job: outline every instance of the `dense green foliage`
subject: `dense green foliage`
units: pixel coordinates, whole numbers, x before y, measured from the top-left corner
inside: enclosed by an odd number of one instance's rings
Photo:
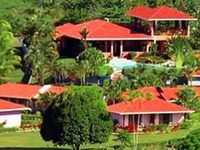
[[[169,55],[170,55],[172,60],[175,61],[175,65],[178,69],[182,68],[183,65],[187,56],[191,54],[191,48],[189,44],[188,39],[185,37],[177,36],[179,37],[173,37],[169,42],[168,40],[167,51]]]
[[[143,66],[139,67],[130,69],[124,69],[123,71],[123,75],[125,75],[128,79],[131,84],[131,87],[134,88],[149,86],[158,86],[173,85],[175,84],[178,78],[179,77],[183,74],[182,70],[179,70],[175,68],[171,68],[159,67],[156,68],[152,67],[148,67]]]
[[[16,51],[13,46],[13,42],[14,38],[13,34],[10,32],[11,28],[10,24],[7,22],[3,20],[0,20],[0,59],[0,82],[2,82],[6,76],[7,76],[9,72],[13,71],[15,67],[15,65],[19,65],[20,63],[20,57],[16,55]]]
[[[200,100],[198,96],[197,98],[195,91],[193,89],[189,88],[184,88],[186,89],[179,90],[181,91],[177,93],[177,103],[188,108],[198,111],[200,110]]]
[[[192,132],[188,135],[187,134],[186,138],[181,141],[177,147],[178,150],[198,150],[200,147],[200,134],[199,130],[199,129]]]
[[[103,95],[100,89],[95,86],[89,87],[72,87],[68,92],[58,96],[53,100],[51,104],[44,113],[43,117],[43,121],[41,129],[41,134],[44,140],[51,141],[55,144],[61,145],[65,145],[67,144],[73,147],[73,149],[78,150],[80,145],[88,143],[101,143],[107,141],[112,131],[112,121],[106,109],[106,104],[103,100]]]
[[[99,50],[95,48],[87,48],[86,50],[79,54],[78,58],[78,62],[84,61],[88,61],[89,65],[89,70],[92,75],[95,75],[100,68],[101,67],[105,65],[106,61],[103,55],[100,50]]]

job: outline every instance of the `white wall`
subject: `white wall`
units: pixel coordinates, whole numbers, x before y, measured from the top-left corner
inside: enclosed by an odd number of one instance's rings
[[[14,127],[20,127],[21,123],[21,112],[19,111],[16,111],[12,112],[0,112],[0,123],[6,122],[4,123],[7,123],[3,126],[7,128]]]

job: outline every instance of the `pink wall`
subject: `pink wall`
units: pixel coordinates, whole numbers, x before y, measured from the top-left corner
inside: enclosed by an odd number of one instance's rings
[[[182,123],[183,122],[185,118],[184,119],[184,114],[173,114],[173,124],[180,123]]]
[[[124,115],[124,117],[123,119],[123,115],[115,114],[116,113],[111,113],[112,118],[118,120],[119,125],[126,126],[128,126],[128,115]],[[173,114],[172,117],[173,117],[172,119],[172,123],[174,124],[178,123],[182,123],[184,119],[184,115],[182,114]],[[144,125],[149,125],[150,123],[150,114],[145,114],[141,115],[142,119],[141,123]],[[155,124],[158,125],[159,123],[159,114],[155,114]]]
[[[6,122],[4,123],[7,123],[3,126],[7,128],[14,127],[20,127],[21,123],[21,112],[19,111],[14,111],[10,112],[0,112],[0,123]]]
[[[146,114],[142,115],[142,124],[145,125],[149,125],[150,121],[150,115]]]
[[[111,112],[111,117],[116,120],[117,120],[119,125],[123,125],[123,116],[118,114],[112,113]]]

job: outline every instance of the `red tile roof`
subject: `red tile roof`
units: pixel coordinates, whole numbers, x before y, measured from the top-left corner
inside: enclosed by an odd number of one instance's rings
[[[157,98],[162,99],[167,101],[174,100],[178,97],[177,96],[176,94],[180,91],[181,88],[179,87],[143,87],[145,88],[141,88],[135,91],[143,92],[141,93],[145,94],[149,93],[151,94],[155,97],[153,98]]]
[[[41,86],[36,85],[22,84],[7,83],[5,84],[0,85],[0,97],[3,98],[13,98],[26,99],[30,99],[34,97],[38,92],[41,87]]]
[[[132,101],[124,102],[123,102],[116,104],[108,106],[108,111],[112,113],[115,113],[123,115],[124,114],[155,114],[172,113],[188,113],[195,112],[187,108],[171,103],[164,101],[160,99],[157,99],[147,100],[143,98],[139,98]]]
[[[66,25],[56,27],[56,32],[61,34],[59,36],[57,35],[56,38],[63,36],[65,36],[77,39],[81,39],[81,35],[80,32],[84,29],[86,28],[89,32],[87,36],[87,40],[102,40],[121,39],[147,39],[152,40],[152,37],[146,34],[134,32],[131,30],[122,26],[116,24],[103,20],[95,19],[97,20],[93,20],[79,24],[75,25],[69,24],[64,24]]]
[[[41,92],[42,89],[42,93],[51,92],[58,94],[60,94],[65,91],[65,87],[59,86],[53,86],[49,85],[49,87],[47,87],[48,85],[41,86],[37,85],[23,84],[9,83],[4,84],[0,85],[0,98],[9,98],[24,99],[29,100],[33,98],[37,98]]]
[[[133,8],[127,12],[127,15],[138,18],[151,21],[152,20],[195,20],[195,18],[186,13],[183,12],[173,8],[171,8],[167,6],[162,6],[155,8],[150,8],[142,6],[137,7]]]
[[[29,110],[31,109],[22,105],[11,102],[4,100],[0,99],[0,112],[10,111],[25,110]]]

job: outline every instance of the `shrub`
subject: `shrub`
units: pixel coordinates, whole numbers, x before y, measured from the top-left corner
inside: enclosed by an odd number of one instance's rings
[[[131,59],[134,60],[135,60],[135,59],[137,55],[137,53],[135,52],[131,52],[130,55]]]
[[[160,125],[155,125],[155,129],[161,132],[165,132],[167,129],[169,125],[167,124],[158,124]]]
[[[184,139],[179,143],[178,143],[176,147],[177,147],[177,150],[198,150],[200,147],[200,134],[199,130],[199,129],[192,132],[188,135],[187,135],[185,139]]]
[[[192,123],[192,121],[190,120],[186,120],[182,123],[181,128],[182,129],[189,129],[191,127]]]
[[[0,127],[0,133],[10,132],[14,132],[18,130],[18,128],[8,128]]]
[[[111,75],[113,72],[113,68],[109,66],[103,66],[99,67],[99,69],[96,73],[97,76],[101,77]]]

